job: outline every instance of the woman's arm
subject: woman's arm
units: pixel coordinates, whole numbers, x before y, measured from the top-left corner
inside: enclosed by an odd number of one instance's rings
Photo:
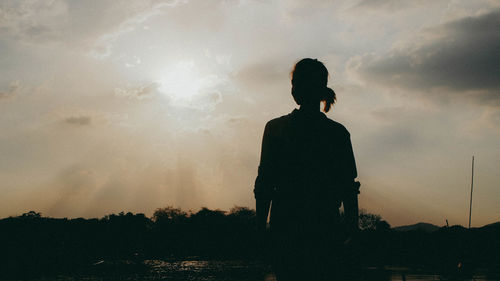
[[[268,214],[271,200],[263,199],[256,199],[256,210],[257,222],[256,227],[257,225],[257,230],[260,232],[264,231],[266,228]]]
[[[358,198],[360,183],[354,180],[357,176],[357,172],[354,155],[350,138],[350,135],[347,135],[346,139],[345,164],[345,169],[343,172],[345,176],[345,186],[343,202],[346,221],[351,231],[357,231],[359,227],[358,223],[359,215],[358,202]]]
[[[258,171],[258,175],[255,182],[254,192],[256,200],[257,230],[265,230],[269,211],[270,204],[275,187],[274,184],[275,172],[274,165],[274,141],[271,135],[272,131],[269,121],[265,128],[262,142],[261,155]]]

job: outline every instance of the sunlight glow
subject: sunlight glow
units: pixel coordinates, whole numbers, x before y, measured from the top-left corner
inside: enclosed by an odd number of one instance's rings
[[[214,74],[215,70],[208,73],[203,73],[196,65],[193,61],[181,61],[176,64],[162,71],[162,75],[156,82],[158,85],[158,91],[162,94],[168,97],[171,103],[176,106],[193,108],[209,110],[213,109],[216,104],[220,102],[221,98],[219,88],[227,81],[224,77]]]
[[[172,68],[166,70],[163,77],[159,81],[159,91],[176,101],[182,101],[189,102],[194,97],[199,94],[203,85],[193,61],[183,61],[178,63]]]

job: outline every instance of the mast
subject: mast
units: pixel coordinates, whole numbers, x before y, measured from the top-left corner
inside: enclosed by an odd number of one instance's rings
[[[471,185],[470,203],[469,221],[469,230],[471,226],[471,221],[472,203],[473,189],[474,171],[474,156],[472,156],[472,168]]]

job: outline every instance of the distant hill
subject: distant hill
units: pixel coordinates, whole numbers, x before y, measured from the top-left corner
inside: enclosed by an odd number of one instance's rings
[[[488,233],[500,237],[500,222],[496,222],[494,223],[488,224],[481,227],[474,227],[470,230],[484,233]],[[499,241],[496,243],[500,242],[500,239],[496,239]]]
[[[413,231],[418,230],[430,233],[440,229],[440,227],[429,223],[421,223],[423,222],[411,225],[401,226],[392,228],[393,230],[398,231],[404,232],[409,231]]]
[[[482,227],[479,228],[482,229],[500,229],[500,222],[496,222],[494,223],[490,223],[492,224],[485,225]]]

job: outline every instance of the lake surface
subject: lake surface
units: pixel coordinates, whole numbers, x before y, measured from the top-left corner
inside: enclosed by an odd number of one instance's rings
[[[229,260],[222,261],[212,260],[189,260],[177,261],[155,260],[146,260],[140,269],[129,270],[132,267],[138,266],[127,262],[118,264],[114,263],[100,263],[96,264],[92,274],[77,277],[73,276],[62,276],[47,278],[41,278],[31,279],[32,281],[61,280],[65,280],[69,281],[80,280],[96,281],[113,280],[162,280],[169,281],[173,280],[228,281],[276,281],[275,277],[270,267],[260,262],[251,261]],[[427,272],[416,272],[406,268],[387,268],[384,270],[378,270],[375,268],[366,268],[363,273],[351,281],[374,280],[388,281],[411,280],[423,280],[427,281],[456,280]],[[457,280],[472,280],[481,281],[500,280],[487,275],[485,272],[479,272],[472,278]]]

